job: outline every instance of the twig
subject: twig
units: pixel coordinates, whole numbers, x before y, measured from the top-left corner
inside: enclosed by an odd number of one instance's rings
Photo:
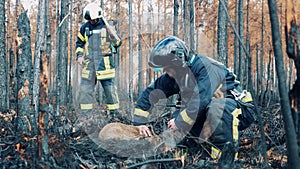
[[[268,135],[270,134],[265,133],[266,137],[271,141],[270,146],[273,145],[274,145],[274,149],[277,149],[279,152],[280,150],[278,147],[281,145],[277,145],[275,141]],[[267,151],[268,151],[268,150],[267,149]]]
[[[194,142],[195,140],[198,144],[200,140],[201,141],[206,143],[213,147],[217,148],[217,146],[216,146],[212,143],[204,139],[199,137],[196,137],[190,135],[186,136],[187,138],[194,139]]]
[[[180,156],[182,157],[175,158],[159,159],[149,160],[136,164],[126,167],[129,168],[133,168],[141,166],[146,164],[155,163],[168,162],[177,161],[181,161],[182,165],[183,168],[184,164],[184,156]]]
[[[96,159],[91,149],[90,151],[91,155],[93,160],[94,160],[94,162],[98,163],[99,166],[99,163]]]
[[[187,138],[195,139],[193,140],[195,141],[200,144],[200,145],[204,150],[205,151],[211,156],[212,156],[211,151],[206,148],[205,145],[202,144],[205,143],[210,146],[216,148],[214,149],[218,149],[221,153],[221,150],[216,146],[212,143],[202,138],[198,137],[191,136],[187,136]],[[200,142],[202,141],[203,143]]]
[[[156,146],[153,148],[155,152],[156,152],[161,145],[165,144],[165,142],[162,142],[160,143]]]
[[[83,164],[80,164],[81,167],[85,167],[83,165],[87,166],[87,168],[96,168],[96,166],[91,166],[93,165],[89,164],[90,163],[80,157],[79,156],[77,152],[76,153],[75,159],[81,160],[79,161]]]

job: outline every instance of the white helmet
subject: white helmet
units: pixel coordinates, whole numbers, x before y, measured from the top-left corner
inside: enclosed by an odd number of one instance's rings
[[[93,20],[101,17],[102,13],[102,9],[101,8],[98,4],[94,3],[91,3],[89,4],[84,8],[83,13],[83,17],[87,20]]]

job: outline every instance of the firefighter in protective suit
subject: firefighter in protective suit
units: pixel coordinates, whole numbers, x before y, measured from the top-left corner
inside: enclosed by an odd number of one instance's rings
[[[211,143],[210,156],[215,159],[223,159],[229,166],[233,163],[239,141],[240,131],[248,127],[255,120],[256,114],[253,104],[252,98],[249,92],[241,90],[239,83],[235,78],[235,75],[231,72],[222,64],[208,57],[200,55],[194,52],[189,50],[185,43],[177,37],[167,36],[156,43],[153,48],[150,55],[149,66],[156,68],[163,68],[164,73],[145,89],[139,97],[134,112],[134,125],[138,126],[140,132],[146,136],[152,136],[153,134],[147,125],[151,111],[155,103],[159,102],[159,100],[176,94],[180,95],[182,104],[181,109],[172,113],[172,117],[168,124],[168,129],[175,130],[186,131],[190,134],[197,137],[203,137]],[[224,98],[213,99],[213,94],[217,89],[223,92]]]
[[[83,65],[79,99],[80,109],[83,117],[90,114],[93,108],[94,98],[94,92],[95,86],[97,81],[100,81],[105,93],[107,106],[110,112],[111,118],[113,119],[119,108],[119,101],[116,87],[114,83],[115,72],[115,68],[113,56],[117,49],[122,43],[121,39],[116,32],[112,26],[110,26],[102,14],[102,10],[99,5],[94,3],[90,3],[84,8],[83,12],[83,16],[87,21],[81,27],[77,37],[76,46],[76,52],[77,60],[78,64]]]

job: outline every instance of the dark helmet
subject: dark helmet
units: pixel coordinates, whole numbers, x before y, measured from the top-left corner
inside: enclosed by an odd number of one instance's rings
[[[148,64],[152,67],[156,68],[160,67],[173,66],[187,67],[188,63],[189,50],[185,43],[180,39],[176,37],[172,36],[168,36],[158,41],[154,46],[150,54],[150,58]]]

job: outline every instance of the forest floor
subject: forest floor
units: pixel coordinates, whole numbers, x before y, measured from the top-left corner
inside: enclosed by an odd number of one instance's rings
[[[168,168],[217,168],[217,162],[205,155],[204,147],[192,139],[186,138],[181,141],[177,146],[170,149],[159,152],[151,150],[146,142],[136,140],[132,141],[101,142],[97,140],[99,131],[107,124],[108,118],[103,108],[91,124],[89,129],[81,132],[73,132],[76,127],[76,115],[71,113],[64,117],[60,116],[59,120],[50,117],[49,125],[47,129],[47,135],[48,144],[43,144],[42,141],[35,136],[31,137],[16,131],[16,113],[12,111],[5,113],[0,113],[0,168],[75,168],[87,169],[96,168]],[[263,154],[262,145],[267,145],[268,168],[285,168],[287,163],[285,133],[279,104],[273,104],[264,108],[260,108],[264,123],[264,129],[266,136],[266,143],[262,143],[258,124],[253,124],[248,128],[242,132],[238,156],[234,163],[234,168],[267,168],[263,166]],[[135,150],[143,150],[145,156],[135,156]],[[128,124],[129,122],[123,118],[123,123]],[[154,127],[165,127],[162,125],[157,125]],[[147,150],[152,155],[146,155]],[[40,152],[47,152],[43,154]]]

